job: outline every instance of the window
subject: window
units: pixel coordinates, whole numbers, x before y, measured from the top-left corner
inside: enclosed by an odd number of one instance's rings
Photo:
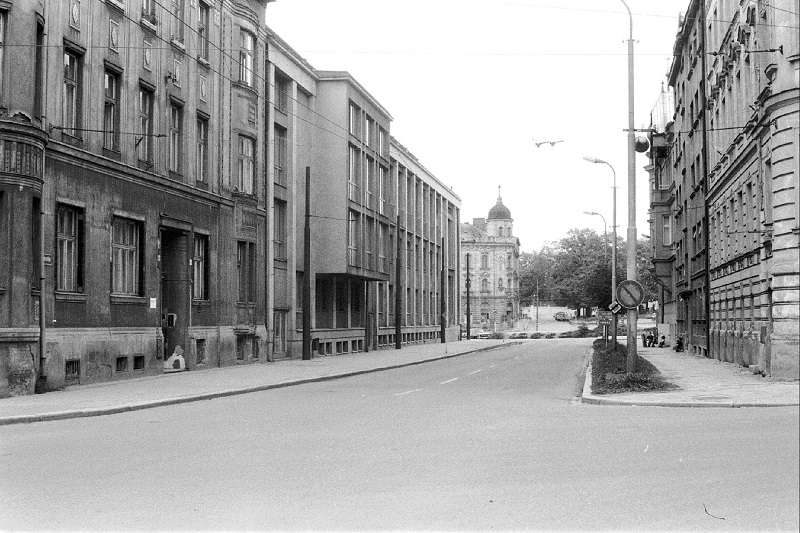
[[[363,139],[366,146],[370,146],[372,133],[374,129],[373,121],[369,116],[365,117]]]
[[[358,255],[358,237],[359,233],[358,216],[356,212],[351,210],[349,213],[349,222],[348,241],[349,259],[348,264],[351,266],[359,266]]]
[[[360,130],[361,118],[360,109],[355,104],[351,102],[349,108],[349,133],[357,137],[361,136],[360,135]]]
[[[104,76],[104,95],[105,99],[104,110],[104,148],[115,151],[119,151],[119,118],[118,114],[119,104],[119,77],[116,73],[106,70]]]
[[[208,282],[209,278],[208,269],[208,237],[204,235],[195,235],[194,240],[193,275],[193,299],[198,300],[208,300]]]
[[[662,245],[667,246],[671,246],[672,242],[671,228],[671,224],[670,215],[662,215]]]
[[[379,131],[378,147],[380,155],[386,157],[388,150],[388,146],[386,142],[387,138],[386,131],[382,128],[380,128]]]
[[[200,0],[198,8],[198,32],[199,42],[198,57],[208,62],[209,56],[209,6]]]
[[[78,130],[81,124],[81,115],[80,111],[82,75],[82,57],[77,55],[70,51],[64,51],[64,58],[63,106],[62,111],[62,125],[64,132],[75,137],[80,137]]]
[[[239,293],[238,298],[239,302],[255,302],[255,243],[239,241],[237,248],[237,266]]]
[[[84,216],[82,210],[67,205],[58,205],[56,212],[56,238],[57,242],[56,257],[56,290],[71,292],[84,292],[83,266],[84,262]]]
[[[481,291],[484,292],[488,292],[489,288],[489,283],[488,279],[485,278],[481,280]]]
[[[248,86],[253,86],[253,63],[255,44],[254,36],[249,32],[242,30],[241,32],[239,61],[240,65],[239,80],[242,83]]]
[[[488,269],[488,255],[486,254],[482,254],[481,257],[481,268],[484,269]]]
[[[170,106],[169,145],[169,171],[180,174],[182,170],[181,157],[182,159],[182,151],[183,133],[182,129],[183,107],[172,102]]]
[[[379,200],[379,213],[383,215],[387,214],[386,213],[385,205],[386,203],[386,170],[383,166],[379,166],[379,184],[378,188]]]
[[[34,111],[37,116],[41,116],[43,112],[42,110],[44,78],[44,28],[43,23],[37,22],[35,62]],[[5,12],[0,11],[0,87],[2,87],[2,73],[3,63],[2,59],[3,53],[2,51],[4,39],[4,22]]]
[[[246,194],[253,194],[254,176],[254,164],[255,142],[253,139],[239,134],[239,160],[238,187],[239,191]]]
[[[141,281],[142,269],[141,259],[142,241],[141,237],[142,229],[142,223],[136,221],[115,217],[113,221],[111,241],[112,255],[111,259],[112,267],[112,293],[122,295],[132,295],[137,296],[141,295],[142,285]]]
[[[288,111],[289,90],[289,82],[284,78],[276,77],[276,107],[278,111],[285,113]]]
[[[287,155],[287,130],[277,125],[274,128],[274,181],[280,185],[285,187],[287,184],[286,167]]]
[[[146,20],[151,23],[155,23],[155,0],[142,0],[142,18]]]
[[[275,215],[274,244],[274,251],[275,259],[280,260],[286,260],[287,238],[287,202],[275,199],[274,202]]]
[[[348,198],[353,201],[358,201],[359,197],[360,165],[360,152],[355,148],[351,146],[349,149],[349,173],[348,194]]]
[[[138,157],[140,161],[145,161],[152,162],[153,158],[153,103],[154,99],[152,91],[140,86],[139,95],[139,131],[140,137],[137,141],[138,147]]]
[[[4,51],[6,35],[6,29],[7,11],[3,10],[0,10],[0,87],[2,87],[3,70],[4,62]]]
[[[196,181],[203,182],[207,181],[207,170],[208,166],[207,162],[208,152],[208,119],[202,116],[198,115],[196,123]]]
[[[172,15],[171,40],[176,41],[182,44],[184,41],[184,7],[183,0],[172,0]]]

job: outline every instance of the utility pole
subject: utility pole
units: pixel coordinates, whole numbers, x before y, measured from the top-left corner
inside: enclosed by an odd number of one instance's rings
[[[628,41],[628,174],[628,206],[627,279],[637,281],[636,249],[637,245],[636,214],[635,145],[634,104],[634,55],[633,22],[632,14],[625,0],[621,0],[629,13],[630,25],[630,33]],[[627,373],[634,373],[636,369],[638,322],[638,309],[634,307],[627,312]]]
[[[446,343],[446,317],[447,313],[445,293],[446,272],[445,265],[445,238],[442,236],[441,243],[441,279],[440,283],[441,317],[441,330],[440,328],[441,343]]]
[[[401,277],[402,273],[401,256],[401,241],[400,214],[397,214],[396,231],[395,286],[395,349],[401,349],[402,341],[402,324],[401,320],[402,302],[402,290]]]
[[[471,340],[471,318],[470,295],[471,280],[470,279],[470,255],[468,252],[466,255],[466,283],[465,281],[466,289],[466,330],[467,328],[466,336],[467,340]]]
[[[306,167],[305,202],[304,251],[304,265],[303,288],[302,294],[303,302],[303,326],[302,349],[302,360],[309,360],[312,358],[311,347],[311,244],[310,213],[311,206],[310,193],[311,174],[310,167]]]

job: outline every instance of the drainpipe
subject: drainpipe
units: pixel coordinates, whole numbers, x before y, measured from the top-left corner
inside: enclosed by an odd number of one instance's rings
[[[39,374],[40,378],[47,378],[46,349],[45,292],[45,277],[44,272],[45,262],[44,257],[45,253],[44,238],[44,219],[43,202],[40,201],[39,224],[40,222],[39,235],[39,266],[40,270],[39,277],[40,284],[39,291]]]
[[[701,61],[702,75],[700,81],[702,100],[702,146],[703,182],[703,201],[704,205],[703,212],[704,219],[702,224],[705,253],[705,271],[704,275],[705,287],[702,303],[705,315],[706,357],[711,356],[711,325],[710,302],[711,285],[710,270],[710,248],[709,207],[708,192],[709,188],[708,155],[707,93],[706,80],[707,71],[706,34],[706,8],[705,1],[700,1],[701,14],[700,19],[701,41]]]

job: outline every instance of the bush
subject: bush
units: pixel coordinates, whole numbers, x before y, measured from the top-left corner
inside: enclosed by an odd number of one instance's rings
[[[636,372],[627,374],[627,347],[619,343],[606,347],[604,339],[598,339],[593,342],[594,351],[592,361],[592,393],[599,394],[659,390],[666,390],[676,388],[675,385],[663,379],[658,369],[647,360],[636,354]]]
[[[500,332],[491,332],[489,336],[490,339],[504,339],[505,337],[504,333]]]

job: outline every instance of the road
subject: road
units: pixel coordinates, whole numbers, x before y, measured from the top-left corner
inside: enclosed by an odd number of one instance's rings
[[[102,417],[1,427],[0,437],[0,529],[5,530],[413,530],[759,530],[798,529],[800,485],[798,408],[698,409],[592,406],[574,402],[580,368],[590,343],[586,340],[566,339],[520,345],[395,370],[220,399]]]

